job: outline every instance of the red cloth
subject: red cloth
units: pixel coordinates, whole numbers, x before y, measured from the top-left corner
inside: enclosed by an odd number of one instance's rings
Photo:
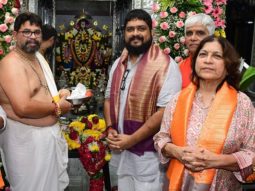
[[[21,5],[20,4],[20,0],[15,0],[14,3],[14,7],[18,9],[20,9]]]
[[[191,80],[191,75],[192,71],[191,66],[191,61],[192,57],[190,55],[189,57],[185,59],[181,62],[179,66],[182,77],[182,89],[186,87],[190,84]]]

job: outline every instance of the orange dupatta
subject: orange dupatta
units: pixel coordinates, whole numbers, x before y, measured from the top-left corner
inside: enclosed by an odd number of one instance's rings
[[[208,114],[198,139],[197,146],[205,148],[212,152],[219,154],[221,153],[223,148],[224,144],[232,119],[237,103],[237,91],[230,86],[225,82],[221,88],[217,93],[212,105],[209,110]],[[186,146],[186,135],[188,124],[189,115],[191,110],[194,97],[197,89],[195,85],[192,82],[186,89],[182,90],[179,96],[171,125],[170,133],[172,140],[173,144],[180,146]],[[184,165],[176,159],[172,159],[168,168],[167,173],[168,178],[170,181],[169,187],[169,191],[177,191],[181,190],[183,176],[184,170]],[[196,183],[208,184],[209,186],[212,182],[213,178],[215,174],[215,169],[209,169],[198,173],[192,173]]]
[[[192,71],[191,64],[192,58],[190,55],[189,57],[182,61],[179,65],[180,70],[182,77],[182,89],[186,88],[190,83],[191,81],[191,75]]]

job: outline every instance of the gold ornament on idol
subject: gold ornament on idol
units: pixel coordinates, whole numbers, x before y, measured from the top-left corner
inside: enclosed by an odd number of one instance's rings
[[[45,88],[45,94],[48,94],[49,92],[49,88],[46,82],[41,79],[38,72],[37,72],[36,68],[35,68],[33,63],[37,62],[35,61],[39,62],[36,57],[36,55],[34,60],[32,60],[28,59],[21,50],[20,50],[16,48],[13,50],[21,57],[21,61],[24,63],[28,63],[36,75],[39,81],[40,85],[44,90]]]

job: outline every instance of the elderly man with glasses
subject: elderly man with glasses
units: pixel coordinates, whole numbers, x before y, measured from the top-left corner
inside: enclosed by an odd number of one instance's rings
[[[58,92],[50,69],[44,57],[38,52],[42,38],[42,31],[41,33],[42,21],[38,15],[27,12],[19,15],[15,20],[13,37],[16,42],[16,48],[4,57],[0,64],[0,102],[7,115],[7,122],[6,129],[0,135],[3,151],[4,165],[12,191],[63,191],[68,184],[68,176],[66,171],[68,158],[66,142],[61,135],[60,127],[57,122],[60,115],[70,111],[71,105],[65,98],[68,93]]]

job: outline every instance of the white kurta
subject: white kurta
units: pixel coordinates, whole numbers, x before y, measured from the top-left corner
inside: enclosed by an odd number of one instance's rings
[[[117,175],[128,175],[133,176],[139,181],[150,182],[157,178],[160,174],[160,166],[158,156],[156,152],[145,152],[143,156],[139,156],[126,150],[121,153],[113,153],[112,160],[111,158],[110,164],[117,167]],[[167,75],[158,97],[157,102],[157,107],[165,107],[173,95],[181,89],[181,77],[178,65],[177,65],[173,59],[171,59],[169,66]],[[123,128],[124,114],[126,102],[128,91],[131,81],[135,74],[138,65],[142,55],[140,56],[135,64],[131,64],[128,60],[127,67],[130,71],[126,79],[125,85],[125,89],[121,91],[120,100],[119,120],[118,122],[119,126],[118,129],[120,133],[123,133]],[[106,91],[105,98],[109,98],[112,81],[113,72],[114,72],[119,62],[118,58],[113,65],[110,72],[109,79]]]
[[[68,150],[66,142],[61,135],[60,126],[57,124],[47,127],[38,127],[26,125],[10,119],[7,119],[7,125],[5,130],[0,135],[4,156],[4,165],[7,172],[8,180],[10,183],[12,191],[63,191],[69,183],[69,179],[66,171],[68,160]]]

